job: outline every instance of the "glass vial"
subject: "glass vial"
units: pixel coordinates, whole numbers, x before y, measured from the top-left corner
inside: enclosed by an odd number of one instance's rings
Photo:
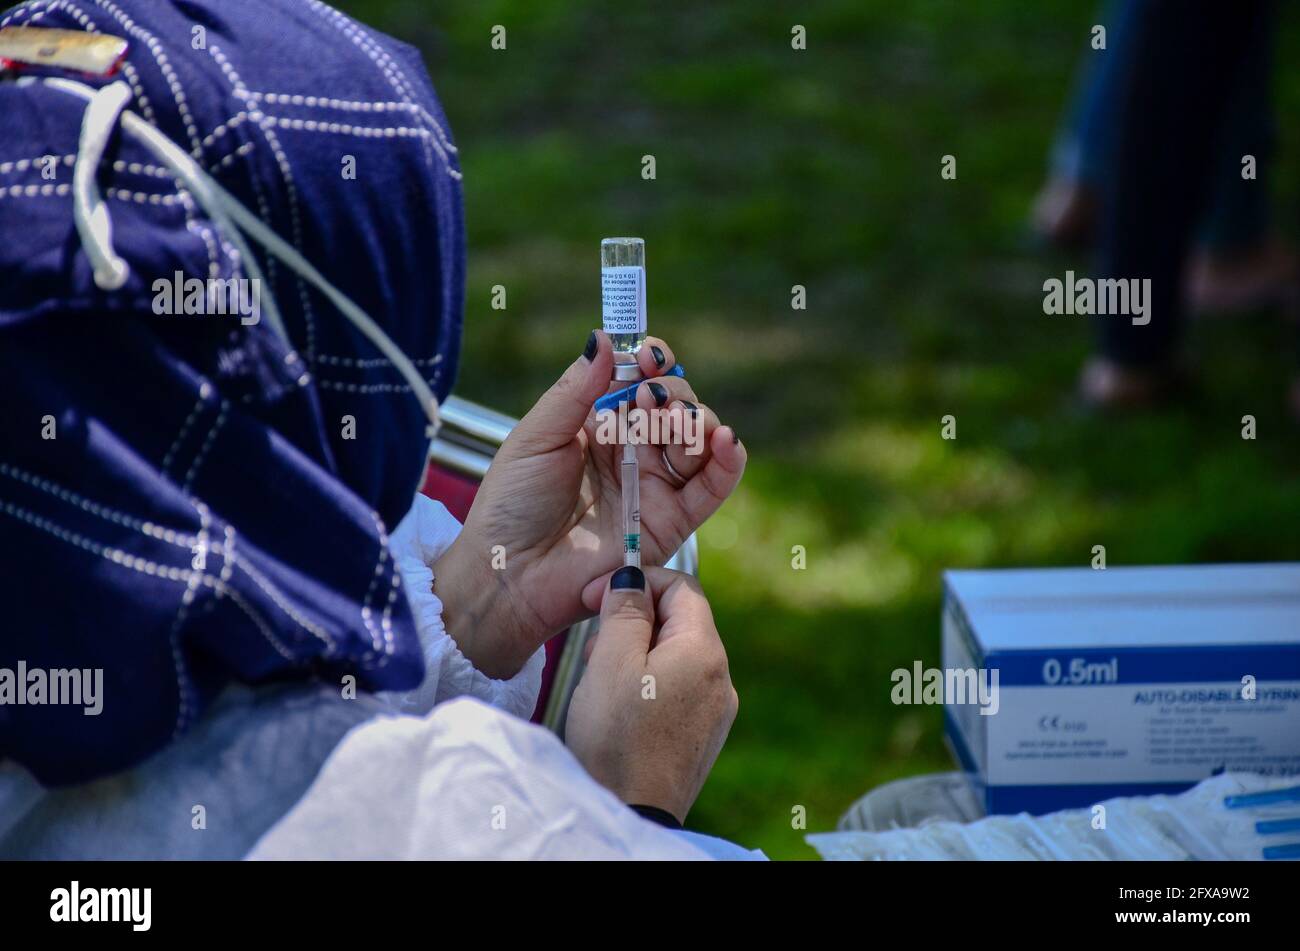
[[[610,237],[601,241],[602,311],[603,330],[610,336],[613,345],[616,379],[640,379],[640,374],[635,358],[644,341],[646,332],[645,251],[643,239],[632,237]]]

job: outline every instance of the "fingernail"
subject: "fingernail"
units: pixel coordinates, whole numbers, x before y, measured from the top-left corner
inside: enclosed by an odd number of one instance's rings
[[[598,348],[598,339],[594,329],[590,334],[583,352],[583,357],[590,361],[594,358]]]
[[[615,571],[610,580],[610,590],[645,590],[645,578],[641,568],[633,566],[625,566]]]
[[[683,400],[680,404],[685,407],[693,418],[698,416],[698,406],[692,402]]]
[[[657,382],[648,382],[646,385],[655,401],[656,407],[662,407],[667,400],[668,396],[667,389]]]
[[[733,426],[732,433],[733,431],[733,445],[739,444],[740,440],[737,433]]]
[[[657,346],[652,345],[650,349],[656,365],[659,369],[663,368],[666,362],[666,357],[662,349]]]

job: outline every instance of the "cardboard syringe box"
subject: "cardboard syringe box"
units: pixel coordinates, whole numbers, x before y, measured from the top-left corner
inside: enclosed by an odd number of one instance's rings
[[[1114,796],[1177,792],[1223,770],[1243,770],[1274,776],[1300,776],[1300,563],[1139,568],[949,571],[944,575],[943,662],[945,670],[997,671],[996,711],[987,716],[975,702],[945,702],[945,729],[950,745],[989,813],[1044,812],[1090,805]]]

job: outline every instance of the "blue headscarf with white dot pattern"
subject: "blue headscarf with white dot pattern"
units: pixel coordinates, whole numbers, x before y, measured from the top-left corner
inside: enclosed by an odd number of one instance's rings
[[[417,685],[424,673],[413,621],[385,543],[386,533],[408,509],[427,444],[422,409],[392,365],[317,292],[283,264],[255,251],[291,339],[235,316],[159,314],[157,280],[245,277],[232,241],[156,157],[117,127],[96,176],[111,217],[115,250],[130,266],[124,287],[101,291],[73,226],[71,189],[86,102],[39,81],[58,69],[34,68],[0,76],[0,400],[0,672],[103,669],[102,712],[87,717],[80,706],[0,703],[0,754],[27,766],[47,785],[82,781],[133,765],[186,731],[227,683],[355,676],[362,689],[404,689]],[[125,80],[133,93],[128,108],[158,128],[378,322],[443,399],[454,379],[463,305],[464,241],[459,166],[445,118],[417,52],[313,0],[33,0],[3,14],[2,23],[106,33],[129,40],[129,53],[113,79],[76,77],[92,86]]]

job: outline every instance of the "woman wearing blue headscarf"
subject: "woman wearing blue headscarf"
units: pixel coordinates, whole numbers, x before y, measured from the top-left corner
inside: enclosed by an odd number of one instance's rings
[[[462,314],[464,244],[458,152],[417,53],[313,0],[30,0],[2,16],[0,97],[0,388],[0,537],[9,562],[0,585],[9,618],[0,643],[0,857],[700,856],[699,843],[662,830],[683,820],[724,740],[737,704],[707,604],[694,581],[660,568],[622,569],[616,449],[597,440],[592,404],[611,387],[612,346],[599,331],[503,444],[462,529],[440,505],[416,494],[437,413],[454,380]],[[680,446],[643,446],[644,555],[659,564],[733,491],[744,468],[744,447],[679,377],[669,345],[653,339],[641,354],[641,408],[686,405],[704,419],[704,452],[687,456]],[[535,705],[545,640],[596,610],[603,623],[568,718],[569,747],[522,720]],[[49,27],[96,37],[67,47]]]

